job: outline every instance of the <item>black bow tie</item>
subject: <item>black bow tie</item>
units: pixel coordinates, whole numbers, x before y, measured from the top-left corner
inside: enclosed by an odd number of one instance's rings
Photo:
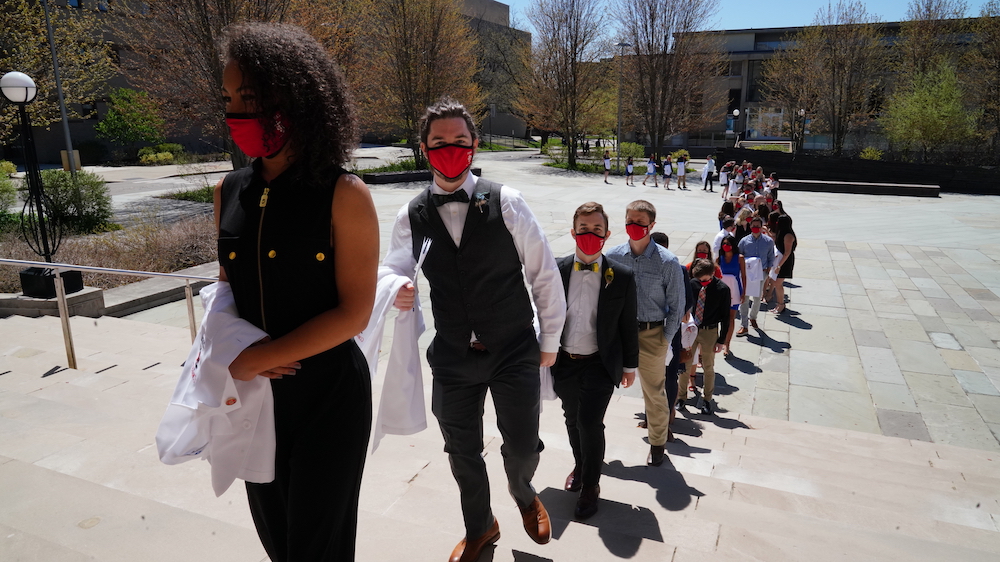
[[[463,189],[460,188],[449,194],[444,195],[436,194],[432,194],[432,199],[435,205],[438,206],[453,202],[468,203],[469,199],[467,192]]]

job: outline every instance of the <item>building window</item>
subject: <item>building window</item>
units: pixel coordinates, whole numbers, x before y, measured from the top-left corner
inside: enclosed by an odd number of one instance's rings
[[[757,102],[761,101],[761,75],[762,61],[757,60],[755,61],[748,61],[747,84],[747,102]]]
[[[67,0],[67,6],[75,8],[80,8],[80,0]]]
[[[743,61],[730,61],[729,66],[728,76],[742,76]]]

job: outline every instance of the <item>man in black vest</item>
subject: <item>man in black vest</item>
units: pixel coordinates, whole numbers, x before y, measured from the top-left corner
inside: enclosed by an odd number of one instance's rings
[[[525,530],[539,545],[550,541],[551,531],[548,515],[531,484],[543,445],[538,436],[540,389],[539,367],[554,364],[567,308],[557,267],[542,229],[517,190],[473,176],[469,171],[478,141],[472,116],[458,103],[446,97],[427,109],[420,125],[421,150],[426,154],[434,176],[433,184],[398,213],[384,265],[412,279],[425,240],[431,240],[421,267],[430,285],[430,296],[436,334],[426,353],[433,377],[432,410],[439,422],[454,477],[459,485],[466,535],[453,550],[450,562],[476,561],[484,547],[499,540],[499,526],[491,510],[489,486],[484,458],[482,413],[487,389],[492,394],[503,441],[501,449],[510,492],[520,509]],[[415,295],[410,283],[398,292],[394,306],[404,310],[412,308]],[[537,309],[541,333],[537,338],[533,326],[532,296]],[[525,287],[525,280],[531,287],[531,298]]]
[[[634,382],[639,354],[636,289],[632,270],[626,266],[610,263],[600,251],[609,234],[607,215],[600,204],[590,202],[579,206],[574,215],[572,232],[577,248],[575,254],[560,258],[558,263],[567,297],[567,318],[563,333],[561,350],[552,371],[555,391],[561,400],[575,464],[565,483],[565,490],[581,491],[575,511],[576,518],[585,519],[597,513],[600,490],[599,482],[605,450],[605,440],[603,419],[615,386],[629,387]]]

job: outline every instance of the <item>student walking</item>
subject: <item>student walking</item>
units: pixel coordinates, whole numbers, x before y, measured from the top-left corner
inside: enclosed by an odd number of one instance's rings
[[[654,187],[658,187],[657,170],[657,166],[655,158],[651,155],[646,163],[647,167],[647,171],[644,179],[641,185],[646,185],[647,180],[651,177],[654,181]]]

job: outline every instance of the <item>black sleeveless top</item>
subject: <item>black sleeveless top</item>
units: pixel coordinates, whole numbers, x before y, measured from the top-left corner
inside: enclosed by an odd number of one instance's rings
[[[219,260],[230,282],[240,317],[260,328],[276,339],[285,335],[310,319],[337,306],[339,302],[331,240],[331,207],[336,182],[346,170],[340,169],[320,186],[312,182],[301,167],[294,164],[268,184],[260,177],[258,159],[251,166],[229,173],[222,184],[219,238],[218,242]]]

